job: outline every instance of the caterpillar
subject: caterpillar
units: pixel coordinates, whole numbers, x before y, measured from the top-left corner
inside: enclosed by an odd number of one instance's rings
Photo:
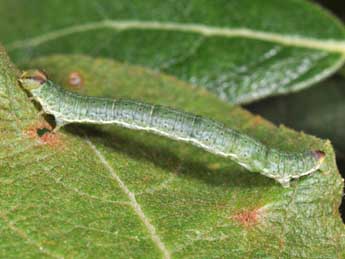
[[[20,84],[31,97],[41,105],[43,113],[49,114],[54,116],[56,122],[55,131],[70,123],[115,124],[131,129],[147,131],[176,140],[190,143],[214,154],[229,158],[250,171],[257,172],[274,179],[285,187],[289,186],[290,180],[309,174],[319,169],[325,157],[325,153],[319,150],[300,152],[287,152],[268,147],[256,140],[233,129],[226,127],[221,123],[207,118],[160,105],[155,105],[128,99],[114,99],[86,96],[68,91],[48,79],[42,71],[36,70],[29,70],[24,72],[19,79]]]

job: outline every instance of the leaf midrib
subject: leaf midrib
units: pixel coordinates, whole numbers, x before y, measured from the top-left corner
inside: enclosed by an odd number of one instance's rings
[[[312,38],[302,37],[298,35],[293,35],[274,33],[246,28],[229,28],[209,26],[204,24],[186,23],[163,22],[155,21],[123,20],[110,20],[106,19],[98,22],[93,22],[70,26],[34,37],[17,41],[7,44],[7,48],[9,51],[29,47],[34,47],[49,41],[53,40],[76,33],[84,32],[94,30],[108,28],[120,31],[131,30],[151,30],[174,31],[194,33],[199,34],[205,37],[210,37],[221,36],[227,38],[239,37],[276,43],[288,46],[303,47],[303,48],[324,50],[325,51],[335,53],[339,53],[345,55],[345,41],[329,40],[324,40]]]
[[[129,200],[129,203],[140,220],[143,223],[153,242],[162,253],[164,259],[170,259],[171,257],[170,252],[165,245],[157,233],[155,227],[151,223],[148,217],[144,213],[136,199],[134,193],[132,193],[110,165],[105,158],[97,148],[85,134],[85,141],[96,155],[102,164],[110,174],[113,179],[117,182],[121,190],[125,193]]]

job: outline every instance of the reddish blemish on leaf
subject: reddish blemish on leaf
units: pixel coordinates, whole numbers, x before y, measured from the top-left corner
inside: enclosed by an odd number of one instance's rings
[[[246,227],[251,227],[257,224],[259,220],[259,213],[258,209],[253,209],[255,210],[246,210],[238,213],[232,216],[231,215],[231,219]]]
[[[51,146],[61,146],[62,142],[59,134],[55,133],[52,132],[52,128],[51,125],[44,121],[39,121],[24,131],[29,138],[37,140],[42,144],[48,145]]]
[[[261,116],[257,115],[256,115],[253,120],[254,127],[255,126],[256,126],[260,125],[264,123],[264,120]]]
[[[76,72],[71,72],[68,77],[68,81],[69,85],[75,88],[81,88],[83,85],[84,81],[82,75],[78,72],[74,71]]]
[[[148,176],[144,176],[143,179],[144,182],[147,182],[152,178]]]
[[[279,245],[282,250],[285,246],[285,240],[284,239],[280,239],[279,241]]]

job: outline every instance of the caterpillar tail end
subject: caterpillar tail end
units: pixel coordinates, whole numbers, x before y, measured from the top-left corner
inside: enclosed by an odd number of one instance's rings
[[[315,171],[319,169],[323,163],[325,159],[326,155],[326,153],[320,150],[314,150],[316,151],[312,151],[312,154],[315,159],[317,162],[317,166],[313,168],[314,169],[307,172],[309,173],[303,174],[300,176],[306,175]],[[285,188],[291,187],[290,186],[290,182],[292,178],[299,178],[297,177],[282,177],[275,180],[278,182]]]
[[[319,165],[321,165],[322,164],[324,160],[326,155],[325,152],[324,152],[320,150],[315,150],[317,151],[312,151],[312,153],[315,159],[318,161]]]

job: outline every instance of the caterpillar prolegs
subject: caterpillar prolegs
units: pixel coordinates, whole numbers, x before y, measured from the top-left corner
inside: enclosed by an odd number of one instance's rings
[[[36,101],[40,103],[44,112],[55,116],[57,130],[66,124],[73,123],[116,124],[128,128],[147,131],[165,136],[169,138],[190,143],[218,155],[230,158],[250,171],[257,172],[274,179],[284,186],[288,186],[291,179],[312,173],[320,167],[326,154],[321,151],[307,151],[299,153],[286,152],[267,147],[258,141],[233,129],[229,128],[218,122],[207,118],[160,105],[155,105],[127,99],[114,99],[84,96],[66,90],[49,80],[44,73],[37,70],[31,70],[23,73],[19,80],[23,88],[29,92]]]

